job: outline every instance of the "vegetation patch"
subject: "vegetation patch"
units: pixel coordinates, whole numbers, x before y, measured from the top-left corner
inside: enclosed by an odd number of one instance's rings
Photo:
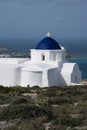
[[[47,128],[46,127],[50,129],[48,130],[66,130],[68,129],[73,130],[80,127],[87,126],[87,86],[82,86],[58,87],[52,87],[40,88],[39,86],[35,86],[31,88],[28,86],[27,88],[18,86],[12,87],[6,87],[0,86],[0,121],[6,121],[8,122],[15,119],[20,119],[21,122],[18,124],[14,126],[8,126],[8,129],[4,127],[6,130],[44,130]],[[46,125],[49,124],[51,125]],[[2,127],[1,125],[0,128]]]

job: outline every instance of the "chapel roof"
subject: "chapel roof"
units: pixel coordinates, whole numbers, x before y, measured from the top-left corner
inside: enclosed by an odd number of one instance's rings
[[[56,43],[58,42],[54,40],[54,39],[50,37],[46,37],[40,41],[37,45],[35,49],[40,50],[60,50],[61,48],[59,44],[60,43]]]

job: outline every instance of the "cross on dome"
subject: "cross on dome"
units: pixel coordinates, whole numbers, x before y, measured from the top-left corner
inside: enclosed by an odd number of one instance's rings
[[[51,35],[51,33],[49,31],[46,35],[48,36],[46,37],[50,37]]]

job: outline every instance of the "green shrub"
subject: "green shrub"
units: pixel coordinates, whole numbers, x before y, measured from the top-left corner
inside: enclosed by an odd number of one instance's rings
[[[45,114],[45,116],[36,117],[38,118],[36,120],[41,123],[44,123],[49,122],[48,118]]]
[[[0,93],[8,93],[8,89],[5,87],[1,85],[0,86]]]
[[[40,87],[36,85],[31,88],[33,89],[40,89]]]
[[[54,121],[53,120],[53,124],[58,125],[67,126],[76,127],[74,126],[79,126],[81,122],[79,118],[73,118],[68,115],[63,115],[59,117]]]
[[[0,120],[6,120],[19,119],[17,118],[22,119],[29,119],[33,117],[34,118],[42,116],[47,116],[47,118],[51,119],[52,117],[52,112],[49,108],[45,107],[41,107],[32,105],[24,104],[20,104],[22,105],[15,105],[4,108],[0,113]]]
[[[14,98],[11,103],[11,105],[16,105],[25,104],[34,105],[35,103],[35,102],[31,97],[19,96],[18,97],[14,97]]]
[[[75,86],[68,88],[67,91],[66,91],[63,93],[69,96],[76,96],[84,94],[82,90],[81,92],[81,86]]]
[[[22,98],[15,99],[12,103],[12,105],[23,104],[29,103],[28,102],[28,100],[27,99],[22,97]]]
[[[36,122],[38,121],[32,120],[28,122],[24,122],[24,121],[19,125],[18,130],[45,130],[44,126],[40,123]]]
[[[15,94],[19,93],[18,94],[31,92],[31,88],[27,87],[16,86],[12,87],[5,87],[0,85],[0,93],[15,93],[13,94],[17,93]]]
[[[67,130],[67,126],[55,125],[52,124],[48,130]],[[71,130],[72,130],[72,129],[71,128]]]
[[[0,94],[0,105],[4,104],[8,104],[11,103],[14,98],[16,98],[16,96],[12,96],[11,94],[11,96],[8,94]]]
[[[42,98],[46,97],[44,98],[48,97],[46,98],[50,97],[48,98],[57,96],[57,92],[56,89],[57,91],[56,87],[52,88],[54,87],[51,87],[47,88],[39,89],[39,90],[37,94],[38,94],[38,97],[44,97]]]
[[[31,88],[27,87],[16,86],[14,87],[8,87],[9,94],[10,93],[17,93],[21,94],[22,93],[26,93],[31,92]]]
[[[71,103],[73,102],[69,99],[71,98],[65,97],[51,97],[50,99],[49,97],[48,103],[51,104],[58,104],[58,105],[67,103]]]
[[[3,128],[0,130],[18,130],[18,126],[14,125],[16,126],[12,125],[14,126],[9,125],[9,126]]]

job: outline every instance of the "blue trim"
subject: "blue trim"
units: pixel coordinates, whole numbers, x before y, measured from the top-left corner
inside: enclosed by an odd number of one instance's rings
[[[42,50],[57,50],[61,49],[61,48],[57,42],[53,39],[51,37],[47,37],[45,38],[39,42],[35,49]]]

